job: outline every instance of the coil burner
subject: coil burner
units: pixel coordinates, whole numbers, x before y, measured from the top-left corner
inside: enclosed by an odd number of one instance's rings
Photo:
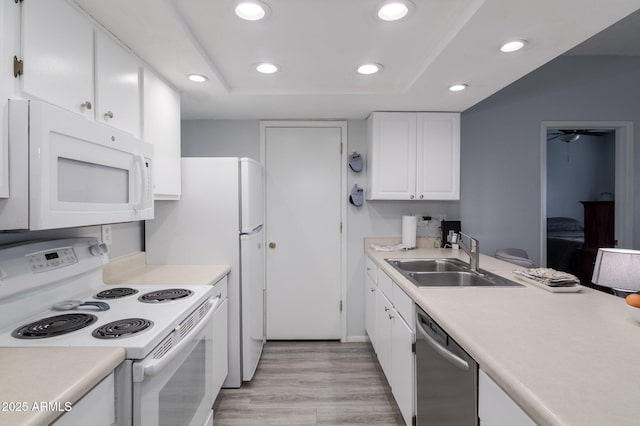
[[[67,314],[44,318],[29,324],[23,326],[13,331],[11,336],[21,339],[37,339],[53,337],[66,334],[81,329],[90,325],[97,321],[97,317],[91,314],[77,313],[72,314]]]
[[[138,293],[138,290],[130,288],[123,287],[114,288],[102,291],[95,295],[95,299],[116,299],[124,297]]]
[[[104,325],[96,329],[91,333],[94,337],[102,339],[114,339],[131,336],[132,335],[146,330],[153,326],[153,322],[145,319],[137,318],[128,318],[126,319],[118,320]]]
[[[137,299],[140,301],[146,303],[160,303],[167,302],[184,298],[191,296],[194,293],[190,290],[182,289],[176,288],[178,289],[166,289],[152,292],[144,294]]]

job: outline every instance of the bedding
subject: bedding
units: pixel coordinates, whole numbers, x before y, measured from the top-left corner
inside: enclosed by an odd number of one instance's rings
[[[547,220],[547,267],[577,275],[579,272],[579,253],[584,243],[584,226],[582,222],[573,218],[563,217],[549,217]]]

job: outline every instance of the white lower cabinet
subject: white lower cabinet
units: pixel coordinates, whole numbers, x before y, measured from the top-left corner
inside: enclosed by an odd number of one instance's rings
[[[392,392],[405,422],[410,425],[412,422],[414,403],[415,362],[415,356],[413,350],[414,335],[412,330],[399,315],[397,311],[393,310],[392,317],[392,326],[391,334],[392,338],[391,365],[391,384]]]
[[[376,319],[375,326],[376,330],[377,352],[378,359],[384,373],[391,386],[392,350],[392,323],[390,320],[392,308],[391,304],[382,291],[376,291]]]
[[[488,375],[480,369],[478,373],[478,415],[480,419],[480,424],[486,426],[535,426],[536,424]]]
[[[375,331],[376,319],[376,299],[377,287],[368,275],[365,275],[365,329],[368,336],[375,351],[377,347],[376,330]]]
[[[228,374],[228,310],[227,287],[227,276],[216,283],[214,287],[214,296],[219,299],[213,315],[213,362],[214,402]]]
[[[111,373],[73,405],[70,410],[53,422],[52,425],[57,426],[91,425],[94,426],[111,426],[115,424],[115,395],[114,374]]]
[[[415,308],[411,300],[391,278],[382,271],[377,270],[377,286],[368,274],[365,274],[365,327],[377,356],[378,360],[390,386],[394,397],[406,424],[412,424],[415,411],[415,354],[414,349],[415,335],[413,325]],[[409,300],[410,306],[406,307]]]

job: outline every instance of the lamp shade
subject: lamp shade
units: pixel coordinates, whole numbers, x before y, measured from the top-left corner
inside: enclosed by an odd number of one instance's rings
[[[640,290],[640,251],[634,250],[611,248],[600,248],[598,251],[592,278],[592,282],[599,285],[612,288],[635,292]]]

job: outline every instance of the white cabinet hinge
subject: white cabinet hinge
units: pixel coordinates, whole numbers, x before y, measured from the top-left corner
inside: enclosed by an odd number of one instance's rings
[[[19,76],[23,75],[23,61],[18,59],[15,55],[13,61],[13,67],[14,77],[16,78]]]

